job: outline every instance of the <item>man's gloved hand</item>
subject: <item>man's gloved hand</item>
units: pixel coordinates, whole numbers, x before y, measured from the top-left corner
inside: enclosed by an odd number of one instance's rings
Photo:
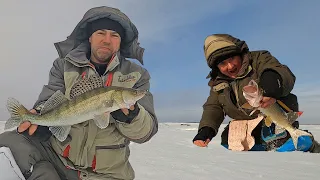
[[[216,133],[213,128],[205,126],[198,130],[198,134],[194,137],[193,142],[196,145],[200,147],[206,147],[212,139],[216,134]]]
[[[137,104],[136,102],[134,105],[129,108],[131,109],[121,109],[114,111],[110,113],[112,116],[116,121],[130,124],[135,117],[139,114],[140,110],[140,109]]]
[[[44,126],[36,125],[37,124],[32,124],[28,121],[25,121],[18,126],[17,131],[17,132],[22,134],[30,138],[35,138],[41,141],[45,141],[49,139],[51,137],[52,133],[50,132],[48,127]],[[34,114],[40,113],[35,110],[36,109],[31,109],[30,112]]]
[[[280,75],[280,74],[273,70],[265,70],[262,74],[260,78],[259,85],[263,90],[263,96],[266,97],[271,97],[277,99],[281,97],[283,90],[282,81],[283,81]]]

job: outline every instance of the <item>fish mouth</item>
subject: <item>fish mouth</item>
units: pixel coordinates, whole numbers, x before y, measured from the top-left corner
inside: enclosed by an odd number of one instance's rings
[[[138,96],[143,96],[148,92],[145,90],[137,90],[136,92]]]
[[[145,90],[137,90],[136,93],[136,99],[138,100],[142,98],[146,95],[147,91]]]
[[[126,104],[129,105],[133,105],[139,100],[145,96],[147,92],[147,90],[133,90],[133,92],[129,93],[132,95],[126,96],[125,93],[123,99]]]

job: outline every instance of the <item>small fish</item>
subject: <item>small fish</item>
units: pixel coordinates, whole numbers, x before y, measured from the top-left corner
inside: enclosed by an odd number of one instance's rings
[[[241,107],[245,108],[250,109],[254,108],[254,111],[249,114],[252,115],[255,110],[259,110],[265,116],[266,124],[271,124],[271,121],[272,122],[278,126],[288,131],[291,136],[292,139],[295,147],[297,150],[297,142],[299,137],[302,136],[312,136],[310,133],[297,129],[292,126],[292,122],[293,122],[303,113],[301,112],[291,112],[287,113],[280,107],[278,103],[275,103],[271,105],[266,108],[260,108],[260,102],[262,99],[262,90],[260,90],[257,84],[254,80],[251,80],[247,86],[243,87],[243,94],[244,96],[248,102]]]
[[[56,91],[44,104],[40,114],[32,114],[21,104],[15,98],[9,98],[7,102],[7,108],[11,116],[7,121],[5,125],[5,129],[12,128],[27,120],[33,124],[48,126],[53,135],[61,142],[67,138],[72,125],[93,119],[98,127],[102,129],[107,127],[109,124],[110,113],[121,108],[128,108],[144,96],[148,92],[145,90],[139,90],[131,88],[115,87],[114,86],[104,87],[100,77],[92,76],[91,77],[77,81],[71,90],[70,95],[71,99],[67,99],[65,95],[60,91]]]

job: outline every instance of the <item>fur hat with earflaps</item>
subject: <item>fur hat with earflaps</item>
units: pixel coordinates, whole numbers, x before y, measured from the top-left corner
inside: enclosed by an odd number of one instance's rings
[[[246,54],[249,50],[248,46],[247,46],[246,42],[227,34],[214,34],[206,37],[204,44],[204,50],[205,58],[207,62],[207,64],[211,69],[210,73],[208,74],[207,78],[215,79],[218,75],[217,66],[220,62],[236,55],[242,55]]]
[[[213,68],[218,64],[224,60],[235,55],[239,55],[249,50],[247,45],[245,42],[238,39],[227,34],[212,34],[214,35],[207,36],[204,43],[204,52],[207,63],[210,68]]]

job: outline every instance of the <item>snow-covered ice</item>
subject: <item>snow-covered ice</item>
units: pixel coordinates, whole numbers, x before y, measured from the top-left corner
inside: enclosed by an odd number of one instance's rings
[[[257,180],[268,180],[272,179],[281,180],[315,180],[319,179],[320,173],[320,154],[315,154],[299,152],[286,152],[282,153],[274,152],[238,152],[228,151],[220,145],[220,134],[225,125],[222,125],[219,134],[212,141],[207,148],[201,148],[192,144],[192,140],[197,131],[198,123],[159,123],[159,131],[152,140],[144,144],[130,143],[131,153],[130,160],[135,171],[137,180],[213,180],[248,180],[252,179]],[[301,125],[301,129],[308,129],[313,133],[316,139],[320,140],[320,125]],[[0,132],[3,132],[3,122],[0,125]],[[5,177],[1,174],[0,179]]]

